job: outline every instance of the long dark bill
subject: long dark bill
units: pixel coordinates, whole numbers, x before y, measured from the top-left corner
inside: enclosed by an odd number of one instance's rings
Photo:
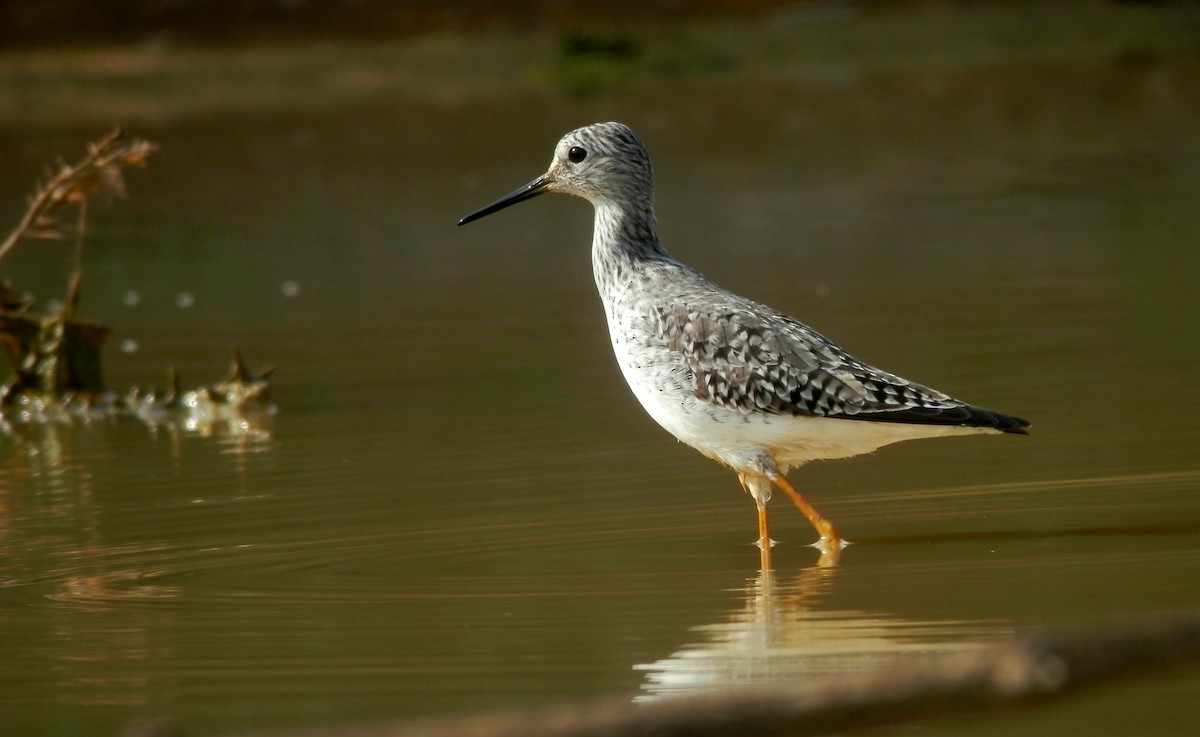
[[[544,175],[523,186],[493,203],[460,219],[457,224],[461,226],[506,208],[544,193],[551,179]]]

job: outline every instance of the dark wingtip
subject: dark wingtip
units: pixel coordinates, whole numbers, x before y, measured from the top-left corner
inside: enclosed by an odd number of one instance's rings
[[[1005,433],[1028,435],[1031,423],[1022,418],[975,406],[967,406],[962,408],[967,415],[966,421],[958,423],[966,426],[989,427]]]
[[[1006,433],[1026,435],[1030,435],[1030,431],[1031,423],[1023,418],[992,413],[1001,421],[997,423],[997,428]]]
[[[1025,419],[977,407],[969,406],[964,408],[969,414],[969,420],[961,424],[983,427],[991,427],[1005,433],[1029,435],[1031,423]]]
[[[957,405],[952,407],[919,407],[844,415],[835,415],[843,419],[849,419],[919,424],[952,425],[967,427],[991,428],[1006,433],[1028,435],[1031,423],[1025,419],[969,405]]]

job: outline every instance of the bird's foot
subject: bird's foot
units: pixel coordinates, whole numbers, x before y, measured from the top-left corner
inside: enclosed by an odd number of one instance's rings
[[[828,537],[824,536],[819,540],[810,546],[816,548],[821,554],[817,563],[818,567],[832,567],[837,565],[840,559],[842,550],[851,543],[839,537]]]
[[[822,536],[818,541],[809,545],[823,553],[834,553],[839,552],[853,543],[838,536]]]

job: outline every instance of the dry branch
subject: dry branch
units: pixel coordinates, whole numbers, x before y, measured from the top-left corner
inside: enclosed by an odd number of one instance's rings
[[[73,267],[68,282],[63,309],[52,315],[39,315],[29,310],[29,303],[9,288],[0,295],[0,342],[12,368],[12,376],[0,389],[0,404],[10,404],[26,391],[52,398],[61,398],[72,392],[95,394],[103,389],[99,350],[110,331],[105,325],[75,319],[82,286],[82,257],[89,198],[97,194],[124,195],[123,167],[143,165],[156,146],[142,139],[130,139],[121,127],[101,139],[89,145],[87,154],[73,165],[62,164],[30,198],[28,208],[16,227],[0,246],[0,260],[25,239],[63,239],[67,230],[60,221],[65,205],[75,205],[75,222],[68,228],[74,235]]]
[[[60,239],[64,237],[58,218],[59,211],[68,204],[84,205],[90,196],[101,192],[123,197],[125,191],[122,169],[127,166],[141,166],[157,148],[151,143],[141,139],[129,139],[124,128],[118,128],[98,142],[89,145],[87,155],[74,165],[60,164],[58,172],[52,176],[38,189],[30,200],[26,213],[0,247],[1,260],[23,239]],[[81,234],[81,224],[75,229]]]

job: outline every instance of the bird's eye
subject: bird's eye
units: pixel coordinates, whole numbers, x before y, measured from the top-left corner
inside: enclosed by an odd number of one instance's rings
[[[580,163],[586,158],[587,154],[586,150],[578,146],[574,146],[569,149],[567,156],[568,160],[573,163]]]

